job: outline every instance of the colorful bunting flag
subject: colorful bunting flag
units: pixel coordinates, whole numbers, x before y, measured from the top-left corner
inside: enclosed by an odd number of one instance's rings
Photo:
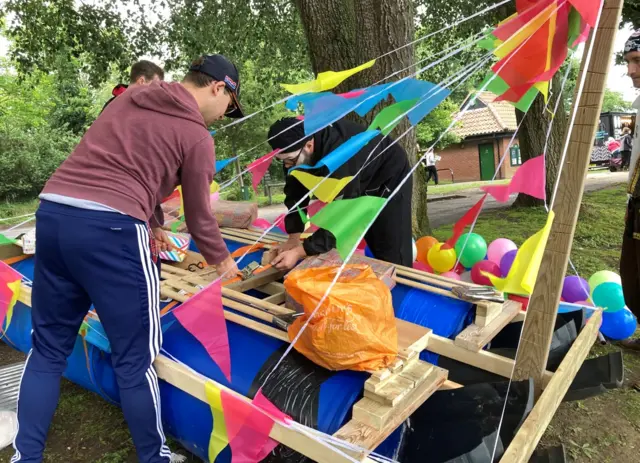
[[[313,81],[307,82],[300,84],[280,84],[284,89],[293,94],[296,94],[321,92],[333,89],[345,80],[355,74],[372,67],[375,64],[376,60],[372,60],[364,64],[354,68],[342,71],[328,71],[320,73],[317,76]]]
[[[359,97],[345,98],[329,92],[323,93],[321,97],[312,99],[308,99],[304,101],[305,111],[304,127],[305,135],[310,135],[315,133],[323,128],[344,117],[349,113],[353,111],[362,100],[362,95]]]
[[[10,325],[14,307],[18,299],[20,291],[22,278],[21,274],[16,271],[4,262],[0,261],[0,328],[4,326],[4,330]]]
[[[390,83],[376,85],[366,88],[363,94],[357,98],[358,100],[358,104],[354,111],[360,116],[363,117],[367,114],[378,104],[382,101],[386,100],[390,94],[391,90],[398,83],[394,82],[388,82]]]
[[[545,186],[546,184],[545,161],[544,154],[527,161],[518,168],[508,185],[483,186],[481,189],[492,196],[499,202],[503,203],[508,201],[511,194],[516,193],[523,193],[536,198],[545,200],[546,196]]]
[[[290,169],[289,173],[298,169],[318,169],[323,167],[327,168],[330,175],[334,172],[341,166],[348,161],[373,139],[380,134],[379,130],[368,130],[355,135],[343,143],[313,166],[305,165],[295,166]]]
[[[0,234],[0,245],[15,244],[16,244],[16,240],[9,238],[2,234]]]
[[[323,229],[330,231],[336,239],[337,249],[342,259],[345,259],[351,250],[355,248],[359,241],[360,237],[373,221],[385,204],[385,199],[372,196],[365,196],[354,199],[350,199],[335,201],[327,205],[311,218],[311,223]]]
[[[250,164],[247,169],[252,175],[252,185],[255,193],[258,194],[257,187],[264,177],[270,166],[272,162],[274,157],[281,149],[276,149],[271,152],[263,156]]]
[[[238,157],[237,156],[235,157],[230,159],[226,159],[218,161],[216,161],[215,166],[216,173],[220,172],[223,169],[231,163],[235,161]]]
[[[393,129],[402,121],[401,117],[411,109],[418,101],[418,99],[401,101],[385,108],[377,114],[368,129],[371,130],[380,129],[382,134],[386,136],[393,131]]]
[[[313,193],[320,200],[325,203],[330,203],[339,195],[344,188],[355,177],[351,176],[342,178],[341,179],[327,178],[315,176],[303,171],[296,170],[291,173],[292,176],[299,180],[301,184],[305,186],[309,190],[316,188]]]
[[[452,248],[454,247],[457,241],[464,232],[465,228],[473,224],[477,219],[482,209],[484,203],[487,197],[487,193],[456,223],[453,227],[453,233],[451,237],[447,240],[445,244]]]
[[[585,22],[591,27],[595,27],[599,12],[602,5],[601,0],[568,0],[575,8],[579,13]]]
[[[365,90],[363,89],[357,89],[359,90],[354,90],[349,92],[340,94],[339,96],[340,96],[347,99],[355,98],[359,97],[364,94]]]
[[[411,78],[403,81],[389,90],[391,94],[397,102],[402,102],[415,99],[419,100],[413,108],[409,112],[407,116],[411,124],[415,126],[444,100],[449,96],[450,90],[444,88],[429,82]]]
[[[205,385],[206,396],[213,415],[213,426],[209,446],[209,461],[213,462],[228,445],[231,450],[231,463],[257,463],[263,460],[279,443],[269,437],[276,420],[286,423],[291,420],[279,410],[259,392],[254,400],[249,403],[231,392],[219,388],[209,380]]]
[[[526,296],[532,294],[551,229],[555,215],[553,211],[550,211],[544,228],[528,239],[525,242],[518,251],[516,257],[506,278],[503,279],[486,272],[482,272],[499,291],[517,295]]]
[[[191,297],[173,312],[176,318],[184,328],[201,343],[211,358],[215,362],[227,379],[231,380],[231,365],[229,343],[224,312],[222,304],[221,285],[219,281],[208,286]]]

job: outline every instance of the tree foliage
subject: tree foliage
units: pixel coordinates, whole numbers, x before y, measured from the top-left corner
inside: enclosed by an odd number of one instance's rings
[[[606,89],[604,94],[604,98],[602,112],[624,112],[633,110],[632,103],[626,100],[624,96],[621,92],[615,91],[610,89]]]

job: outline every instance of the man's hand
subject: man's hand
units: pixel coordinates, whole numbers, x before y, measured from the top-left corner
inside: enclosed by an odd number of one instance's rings
[[[219,264],[215,266],[217,274],[222,277],[223,280],[231,279],[236,277],[239,271],[237,266],[233,258],[230,256]]]
[[[282,243],[278,245],[275,249],[278,255],[283,253],[297,248],[302,245],[300,238],[300,234],[293,234],[295,235],[290,235],[287,241]]]
[[[295,267],[298,261],[306,257],[306,253],[302,245],[298,245],[297,247],[282,252],[276,257],[272,260],[272,265],[279,270],[289,270]]]
[[[158,252],[165,252],[172,249],[173,246],[168,236],[165,231],[161,228],[153,228],[152,230]]]

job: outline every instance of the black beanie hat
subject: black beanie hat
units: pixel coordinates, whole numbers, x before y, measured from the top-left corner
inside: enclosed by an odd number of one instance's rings
[[[306,137],[304,130],[304,122],[294,117],[287,117],[279,120],[272,124],[268,133],[269,143],[273,150],[280,149],[286,152],[296,151],[301,149],[311,137]]]

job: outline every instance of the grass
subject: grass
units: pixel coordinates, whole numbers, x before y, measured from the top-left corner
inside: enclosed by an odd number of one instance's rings
[[[18,224],[27,219],[29,217],[20,218],[18,217],[28,214],[34,214],[38,205],[38,200],[36,199],[31,200],[18,202],[0,202],[0,219],[4,219],[0,223],[0,229],[9,226]]]
[[[584,196],[574,240],[571,258],[576,267],[585,278],[600,270],[612,270],[617,272],[619,261],[627,196],[625,185],[587,193]],[[519,246],[528,238],[543,227],[547,216],[545,208],[511,208],[484,212],[480,217],[474,231],[484,237],[487,242],[504,237],[509,238]],[[451,226],[443,226],[434,230],[434,236],[442,241],[451,235]]]

